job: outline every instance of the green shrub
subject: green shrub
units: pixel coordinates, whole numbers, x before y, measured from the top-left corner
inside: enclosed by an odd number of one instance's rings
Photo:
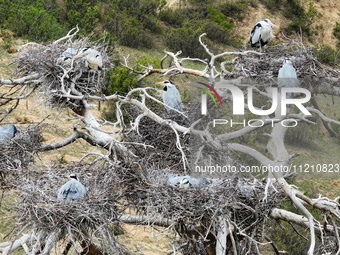
[[[337,46],[340,47],[340,23],[336,22],[335,26],[333,30],[333,34],[336,38],[338,41]]]
[[[167,31],[165,43],[171,49],[176,51],[181,50],[183,55],[192,57],[205,58],[209,57],[204,49],[199,42],[198,37],[203,33],[207,33],[207,37],[202,38],[204,41],[213,52],[216,48],[209,39],[218,42],[233,45],[235,45],[237,41],[235,39],[231,34],[231,29],[227,29],[226,27],[220,25],[216,22],[203,20],[197,20],[193,21],[185,20],[183,24],[182,28],[175,29]]]
[[[58,38],[64,35],[66,31],[63,25],[60,24],[60,16],[59,12],[60,10],[57,6],[55,1],[52,0],[44,2],[43,0],[35,1],[28,1],[20,0],[16,1],[0,0],[0,22],[4,28],[11,30],[16,35],[36,41],[46,41]]]
[[[164,2],[159,0],[148,1],[138,0],[130,1],[118,0],[114,0],[109,5],[104,15],[104,27],[111,35],[111,36],[117,40],[119,44],[131,47],[138,48],[142,47],[147,48],[151,48],[155,45],[151,36],[153,33],[162,33],[161,27],[157,18],[157,10],[164,8]]]
[[[310,2],[309,5],[308,11],[306,12],[303,6],[299,0],[287,0],[287,5],[284,10],[283,15],[288,18],[293,20],[292,21],[288,26],[287,29],[288,33],[300,33],[300,27],[302,31],[302,32],[306,33],[307,36],[310,36],[312,31],[311,26],[314,23],[315,19],[320,17],[320,13],[318,13],[316,8],[314,4],[314,2]]]
[[[177,27],[181,27],[184,20],[188,18],[189,14],[189,13],[188,9],[180,8],[177,9],[173,8],[165,7],[159,12],[158,16],[160,20],[165,22],[169,25]]]
[[[77,24],[83,34],[87,34],[93,31],[94,27],[95,28],[99,21],[100,15],[99,6],[95,4],[98,1],[92,1],[91,3],[87,1],[83,0],[65,0],[66,10],[67,10],[67,14],[66,16],[69,24],[69,28],[75,27]]]
[[[187,20],[183,23],[183,27],[181,28],[170,30],[166,35],[166,46],[175,51],[182,50],[182,54],[186,56],[202,58],[208,57],[208,55],[200,44],[198,40],[199,35],[203,33],[201,25],[196,22],[190,22]]]
[[[137,87],[138,82],[137,79],[137,75],[133,73],[128,69],[124,67],[118,66],[112,70],[108,72],[109,80],[109,81],[106,93],[104,93],[108,95],[117,93],[121,95],[126,95],[130,90],[131,89]]]
[[[228,30],[233,28],[233,24],[232,24],[227,21],[226,22],[226,17],[221,11],[217,10],[215,6],[213,5],[209,5],[208,4],[207,9],[210,15],[210,19],[215,22],[217,23]]]
[[[263,3],[270,12],[275,13],[282,8],[283,2],[283,0],[267,0],[263,1]]]
[[[334,66],[340,64],[340,51],[339,49],[335,50],[329,46],[325,45],[315,48],[313,51],[318,60],[322,63],[325,64],[332,66]]]
[[[221,12],[221,13],[230,18],[233,18],[239,20],[243,20],[246,15],[248,9],[248,5],[247,1],[242,0],[232,1],[229,0],[219,5],[218,8]]]

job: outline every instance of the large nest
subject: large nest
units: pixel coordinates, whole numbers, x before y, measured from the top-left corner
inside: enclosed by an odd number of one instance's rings
[[[129,142],[138,142],[153,147],[144,147],[131,145],[131,149],[133,150],[134,154],[141,158],[144,158],[147,162],[152,162],[160,168],[166,168],[171,166],[177,169],[177,173],[182,173],[183,169],[182,154],[176,146],[176,135],[172,129],[168,126],[159,124],[147,117],[143,117],[139,122],[138,131],[133,131],[125,136],[124,141]],[[148,108],[166,120],[171,120],[175,121],[180,125],[187,127],[189,127],[189,121],[186,117],[176,113],[168,113],[164,107],[157,105],[152,105]],[[180,142],[183,150],[186,155],[188,154],[189,140],[189,135],[184,135],[180,134]],[[139,111],[136,111],[133,118],[137,117]]]
[[[236,64],[232,72],[236,76],[263,78],[276,78],[279,70],[283,63],[285,57],[291,60],[297,72],[298,79],[311,76],[322,78],[329,77],[338,77],[339,73],[338,71],[325,66],[317,60],[312,49],[304,48],[304,46],[294,44],[286,46],[281,44],[275,46],[269,47],[265,54],[261,55],[261,56],[250,54],[240,57],[236,62]]]
[[[32,172],[22,173],[21,178],[16,180],[18,194],[22,200],[16,206],[16,217],[20,225],[31,229],[35,240],[43,246],[52,245],[47,240],[53,240],[52,246],[57,242],[74,244],[77,240],[84,250],[99,247],[101,251],[111,254],[124,254],[126,250],[117,243],[113,233],[119,229],[117,223],[117,216],[120,211],[116,204],[121,197],[119,193],[119,180],[113,172],[105,171],[106,167],[102,165],[96,165],[78,164],[59,165],[42,173]],[[77,174],[81,183],[86,187],[87,193],[85,199],[78,201],[57,200],[57,193],[60,187],[69,180],[64,176],[72,173]]]
[[[34,160],[33,154],[39,149],[41,141],[42,141],[40,127],[38,126],[31,126],[26,129],[19,129],[14,138],[0,143],[0,179],[2,189],[6,186],[6,188],[10,184],[5,182],[5,177],[8,175],[12,175],[17,176],[20,170],[27,168]]]
[[[52,107],[59,107],[65,104],[73,109],[79,107],[79,101],[75,100],[68,100],[57,95],[62,88],[64,92],[75,94],[75,86],[78,93],[82,95],[92,95],[98,93],[100,94],[103,88],[99,80],[103,80],[105,76],[105,70],[112,69],[112,60],[111,53],[105,40],[105,37],[99,40],[95,41],[90,37],[82,37],[77,40],[65,40],[55,43],[45,45],[32,43],[26,45],[21,49],[22,53],[16,58],[17,66],[16,74],[22,77],[38,74],[39,79],[35,80],[41,90],[46,96],[46,104]],[[57,65],[58,60],[68,48],[72,48],[79,52],[82,49],[89,46],[93,49],[99,51],[103,59],[103,71],[98,72],[93,70],[89,70],[85,65],[85,57],[75,59],[72,63],[73,67],[71,70],[71,64],[62,63]]]
[[[153,219],[165,218],[171,221],[171,227],[179,233],[181,237],[179,241],[183,254],[188,254],[197,251],[197,247],[192,247],[188,241],[193,239],[195,235],[198,240],[208,234],[212,238],[207,238],[212,240],[216,237],[220,227],[219,216],[229,219],[232,224],[238,227],[238,233],[242,232],[245,235],[240,235],[239,238],[244,238],[249,241],[247,237],[251,236],[259,242],[263,240],[263,228],[258,226],[265,224],[270,211],[279,204],[283,194],[272,189],[268,191],[269,200],[264,199],[266,180],[251,183],[246,180],[237,177],[231,178],[208,179],[211,183],[205,186],[195,187],[193,189],[185,190],[172,186],[167,181],[167,174],[171,173],[176,175],[176,172],[165,169],[160,169],[153,163],[148,163],[145,158],[134,165],[130,166],[128,171],[120,171],[119,175],[124,181],[125,188],[121,191],[126,199],[125,204],[139,212],[140,214],[148,216],[149,224],[153,224]]]

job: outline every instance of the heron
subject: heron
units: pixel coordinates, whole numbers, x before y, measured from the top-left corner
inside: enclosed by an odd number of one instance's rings
[[[82,56],[86,56],[85,59],[85,65],[90,69],[92,69],[98,71],[102,70],[103,63],[103,59],[101,53],[96,50],[91,48],[92,47],[85,47],[75,56],[71,59],[73,60]]]
[[[72,48],[69,48],[67,49],[62,53],[61,58],[60,56],[57,60],[57,63],[55,64],[65,64],[70,65],[73,57],[77,55],[78,51],[76,49]]]
[[[275,37],[272,33],[272,29],[276,27],[269,19],[263,19],[256,23],[256,24],[252,29],[250,35],[250,39],[251,47],[257,48],[261,48],[260,49],[264,46],[269,43],[269,41]]]
[[[182,103],[180,94],[178,90],[174,84],[171,81],[167,80],[156,84],[163,84],[165,85],[163,89],[163,102],[166,106],[166,109],[168,113],[170,113],[174,110],[172,110],[168,107],[171,107],[177,110],[182,112],[183,110],[183,105]]]
[[[85,47],[85,48],[79,51],[78,55],[77,55],[71,59],[73,60],[82,56],[86,56],[85,59],[85,66],[90,70],[94,70],[98,71],[98,85],[100,80],[100,75],[99,71],[102,70],[103,64],[103,58],[101,53],[100,55],[100,52],[90,47]],[[89,74],[89,81],[90,79],[90,72]]]
[[[280,90],[282,87],[286,87],[295,88],[299,87],[299,83],[297,77],[296,71],[292,63],[289,59],[290,58],[284,58],[283,65],[280,69],[278,75],[278,86]],[[290,93],[286,93],[286,97],[287,99],[291,99],[294,97],[294,93],[292,92]],[[287,105],[287,110],[290,106],[291,105]]]
[[[10,139],[14,137],[17,132],[17,130],[16,126],[12,125],[8,125],[0,127],[0,142],[3,142]]]
[[[179,176],[175,177],[170,174],[169,174],[167,178],[167,181],[169,185],[176,187],[182,188],[187,186],[188,185],[187,182],[188,182],[190,187],[204,186],[209,184],[211,183],[204,178],[195,178],[188,176]]]
[[[178,186],[178,188],[186,190],[190,189],[192,185],[187,178],[184,178],[184,180],[183,178]]]
[[[76,175],[74,174],[69,175],[71,176],[66,176],[66,177],[71,179],[61,187],[58,192],[58,199],[61,199],[70,201],[82,199],[84,198],[86,194],[86,190],[84,186],[79,181]]]

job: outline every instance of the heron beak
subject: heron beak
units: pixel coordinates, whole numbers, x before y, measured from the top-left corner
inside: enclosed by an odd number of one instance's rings
[[[67,175],[68,176],[64,176],[67,178],[71,178],[71,177]]]
[[[163,80],[162,82],[155,83],[155,84],[160,85],[164,85],[164,84]]]
[[[278,27],[272,23],[271,22],[271,26],[274,28]]]
[[[72,60],[73,60],[81,56],[83,53],[81,53],[72,58]]]

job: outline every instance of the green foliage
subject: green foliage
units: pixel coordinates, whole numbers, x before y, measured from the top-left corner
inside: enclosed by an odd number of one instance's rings
[[[212,51],[216,49],[209,39],[213,41],[231,45],[235,45],[237,42],[231,33],[231,29],[228,29],[222,26],[215,22],[207,20],[197,20],[193,21],[185,20],[181,28],[173,29],[167,31],[165,43],[170,49],[175,50],[182,50],[183,55],[193,57],[204,58],[208,57],[207,53],[200,44],[198,40],[199,36],[203,33],[207,33],[207,37],[203,39]]]
[[[313,51],[318,60],[322,63],[325,64],[332,66],[336,66],[336,65],[340,64],[340,49],[337,49],[335,50],[329,46],[325,45],[315,48]]]
[[[60,21],[59,9],[55,6],[55,1],[48,1],[48,5],[45,4],[43,0],[35,1],[28,1],[20,0],[16,1],[0,0],[0,11],[1,15],[0,22],[2,23],[3,27],[8,29],[15,33],[15,35],[37,41],[45,41],[55,39],[65,34],[65,28],[59,23]]]
[[[192,57],[196,57],[203,58],[207,57],[207,54],[200,44],[199,45],[198,37],[203,33],[202,28],[198,23],[193,24],[186,20],[183,24],[183,28],[174,29],[170,31],[166,34],[166,46],[174,50],[182,50],[182,54]]]
[[[115,39],[122,45],[137,48],[143,47],[148,48],[153,48],[154,43],[151,37],[152,33],[162,33],[159,22],[156,17],[157,15],[157,10],[164,8],[164,2],[159,0],[148,1],[138,0],[133,1],[115,0],[110,4],[105,13],[104,18],[104,27],[111,35]]]
[[[263,3],[270,12],[275,13],[282,8],[283,2],[285,1],[281,0],[264,0]]]
[[[96,5],[93,6],[91,3],[86,2],[82,0],[66,0],[66,4],[68,12],[67,14],[67,18],[69,23],[69,27],[74,27],[78,25],[83,34],[87,34],[91,32],[96,26],[98,23],[100,10],[99,12],[99,7]]]
[[[165,22],[169,25],[177,27],[181,27],[183,22],[189,17],[190,13],[188,9],[186,8],[179,8],[177,9],[166,7],[159,12],[158,16],[160,20]]]
[[[279,221],[279,226],[277,221],[270,220],[268,225],[270,230],[269,236],[274,242],[277,246],[279,250],[284,250],[290,254],[307,254],[309,249],[310,240],[303,238],[310,235],[310,231],[295,224],[293,229],[292,225],[287,222]],[[288,201],[284,200],[279,207],[283,209],[296,214],[303,215],[303,214],[290,200]],[[310,206],[306,208],[310,211],[317,221],[322,221],[323,215],[321,211],[314,208]],[[316,195],[316,198],[320,192],[320,191],[313,188],[312,193]],[[321,245],[321,241],[318,239],[316,239],[316,244],[317,246]],[[311,194],[308,195],[311,196]]]
[[[221,11],[217,10],[216,9],[214,5],[209,5],[208,4],[207,9],[210,15],[210,19],[213,21],[217,23],[228,30],[233,28],[233,24],[232,24],[227,21],[226,22],[226,17]]]
[[[338,41],[337,46],[340,47],[340,23],[336,22],[335,26],[333,30],[333,34],[337,39]]]
[[[292,19],[292,22],[288,25],[287,29],[289,33],[300,33],[300,29],[309,36],[312,34],[311,26],[315,20],[315,19],[320,17],[320,15],[317,11],[316,6],[315,8],[314,2],[310,2],[309,5],[308,11],[305,10],[303,6],[299,0],[287,0],[286,6],[283,13],[284,16],[290,19]]]
[[[1,36],[4,43],[4,47],[7,52],[10,52],[10,49],[12,45],[11,35],[6,31],[5,30],[1,30],[0,33],[0,38]]]
[[[109,71],[108,75],[109,77],[109,82],[106,93],[107,95],[117,93],[122,95],[127,94],[130,90],[131,89],[137,87],[138,82],[137,79],[137,75],[133,73],[128,69],[124,67],[118,66],[113,69],[113,70]]]
[[[243,20],[246,15],[248,9],[248,5],[251,4],[250,1],[242,0],[238,0],[236,1],[228,1],[221,3],[218,7],[218,8],[221,12],[223,14],[228,17],[233,18],[239,20]],[[252,3],[255,4],[255,3],[256,2]]]

